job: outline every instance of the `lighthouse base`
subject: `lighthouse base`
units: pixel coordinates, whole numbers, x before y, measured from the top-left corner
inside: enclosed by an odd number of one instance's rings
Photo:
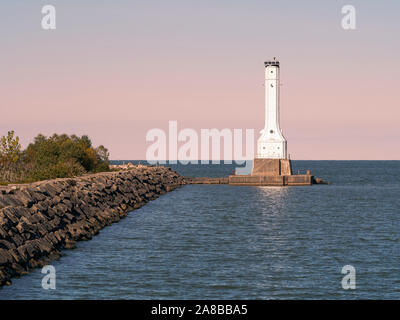
[[[271,159],[255,158],[253,162],[253,166],[251,175],[273,176],[277,176],[284,175],[288,176],[292,175],[291,161],[288,159]]]
[[[231,185],[263,186],[308,186],[313,184],[313,177],[310,173],[293,175],[292,170],[291,161],[288,159],[271,159],[255,158],[253,164],[252,173],[249,175],[230,175],[227,182]]]

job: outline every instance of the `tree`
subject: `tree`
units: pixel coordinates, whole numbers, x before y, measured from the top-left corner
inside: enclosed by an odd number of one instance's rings
[[[19,182],[29,182],[47,179],[70,177],[81,175],[87,172],[94,172],[109,171],[108,150],[103,146],[94,148],[89,137],[85,135],[81,137],[75,135],[57,134],[47,137],[41,134],[35,137],[33,142],[22,152],[18,137],[14,137],[14,131],[9,131],[7,137],[0,138],[0,183]]]
[[[7,136],[3,136],[0,140],[0,182],[4,181],[7,182],[11,181],[15,179],[19,176],[20,167],[21,151],[21,147],[18,136],[14,138],[14,131],[8,131]]]
[[[96,152],[99,160],[101,162],[108,162],[109,160],[109,153],[107,148],[106,148],[102,145],[100,145],[100,146],[96,148]]]
[[[20,159],[21,151],[21,146],[19,142],[19,138],[18,136],[14,138],[14,131],[8,131],[7,137],[3,136],[0,141],[0,154],[2,158],[3,162],[5,160],[6,162],[11,163],[16,163]]]
[[[92,143],[89,137],[85,135],[81,137],[74,135],[69,136],[65,134],[59,135],[55,134],[47,138],[41,134],[35,138],[33,143],[28,146],[26,153],[32,161],[36,163],[36,168],[34,175],[36,180],[48,179],[60,177],[70,177],[75,175],[79,175],[85,172],[97,172],[109,170],[108,155],[107,149],[102,146],[96,149],[92,147]]]

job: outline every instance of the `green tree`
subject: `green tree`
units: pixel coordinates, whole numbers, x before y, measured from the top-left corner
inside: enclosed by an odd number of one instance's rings
[[[109,162],[109,153],[107,148],[106,148],[102,145],[101,145],[95,149],[97,154],[97,156],[100,162]]]
[[[103,146],[94,148],[89,137],[85,135],[80,137],[74,135],[60,134],[62,135],[54,134],[49,137],[40,134],[35,137],[33,142],[22,152],[18,137],[14,138],[14,131],[10,131],[7,137],[2,137],[0,141],[0,183],[19,182],[28,182],[47,179],[70,177],[76,176],[88,172],[94,172],[109,171],[109,154],[107,149]]]
[[[34,174],[35,178],[39,180],[60,177],[67,177],[79,175],[85,172],[97,172],[109,170],[108,155],[107,149],[102,146],[95,149],[92,147],[92,143],[88,136],[85,135],[81,137],[74,135],[69,136],[65,134],[58,135],[56,134],[48,138],[41,135],[37,136],[32,144],[27,147],[27,155],[38,164]]]
[[[98,164],[96,168],[96,172],[109,171],[109,153],[107,148],[106,148],[102,145],[101,145],[95,149],[98,162]]]
[[[19,138],[18,136],[14,138],[14,131],[8,131],[8,132],[7,136],[2,136],[0,142],[0,154],[3,159],[4,160],[10,163],[16,163],[20,159],[21,151],[21,146],[19,142]]]
[[[20,168],[21,150],[21,146],[19,142],[19,137],[14,137],[14,131],[8,131],[7,136],[2,136],[0,140],[0,182],[10,182],[16,179],[19,175]]]

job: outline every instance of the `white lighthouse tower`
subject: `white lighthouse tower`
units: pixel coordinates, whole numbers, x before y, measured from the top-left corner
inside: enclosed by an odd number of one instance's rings
[[[292,174],[292,166],[291,161],[287,155],[287,142],[280,127],[280,72],[279,61],[274,60],[265,62],[265,124],[257,143],[257,151],[253,163],[251,174],[243,175],[236,174],[228,176],[228,184],[233,185],[272,186],[300,186],[311,185],[314,183],[323,183],[321,179],[317,182],[309,170],[304,174]]]
[[[274,60],[272,61],[265,61],[265,125],[263,130],[261,130],[261,135],[257,143],[257,148],[256,159],[287,159],[287,142],[280,127],[280,74],[279,61]]]

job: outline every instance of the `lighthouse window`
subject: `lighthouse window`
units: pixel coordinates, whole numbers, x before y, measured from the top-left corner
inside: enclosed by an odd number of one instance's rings
[[[275,132],[272,130],[270,130],[271,135],[273,133]]]
[[[271,84],[271,87],[273,87],[273,84]]]

